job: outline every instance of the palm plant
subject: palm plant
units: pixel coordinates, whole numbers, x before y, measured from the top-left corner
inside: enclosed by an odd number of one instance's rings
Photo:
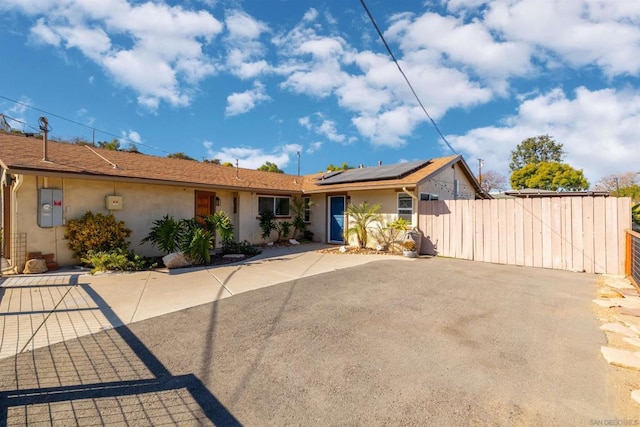
[[[352,235],[356,236],[359,247],[363,248],[367,246],[368,239],[369,227],[374,223],[382,221],[382,217],[378,212],[381,206],[376,204],[371,206],[370,207],[366,201],[358,205],[350,204],[347,207],[345,212],[350,219],[349,222],[349,226],[346,231],[347,238]]]
[[[153,222],[153,226],[148,235],[140,243],[150,242],[154,246],[158,247],[162,251],[166,253],[172,253],[178,251],[185,231],[184,223],[180,220],[176,220],[167,214],[162,218]]]

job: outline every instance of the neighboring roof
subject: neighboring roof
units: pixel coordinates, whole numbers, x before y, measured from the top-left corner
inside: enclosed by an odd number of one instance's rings
[[[531,198],[554,197],[609,197],[610,193],[606,191],[557,191],[537,189],[523,189],[504,192],[504,195],[521,198]]]
[[[125,181],[157,183],[168,185],[188,185],[198,187],[212,187],[229,189],[273,192],[301,192],[304,177],[224,166],[190,160],[154,156],[138,153],[110,150],[70,143],[48,141],[47,155],[48,161],[43,161],[44,153],[42,138],[27,137],[23,135],[0,132],[0,165],[12,174],[45,174],[51,176],[97,179],[112,179]]]

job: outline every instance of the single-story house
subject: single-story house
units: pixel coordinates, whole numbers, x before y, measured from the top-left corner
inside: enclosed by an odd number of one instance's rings
[[[108,150],[89,145],[58,142],[12,133],[0,132],[0,156],[2,199],[2,253],[17,272],[22,270],[27,252],[52,253],[60,266],[76,264],[64,238],[64,227],[67,220],[81,217],[86,212],[111,213],[133,231],[130,240],[136,253],[148,256],[162,255],[148,243],[137,245],[149,233],[154,221],[168,215],[178,219],[205,215],[221,210],[229,215],[234,225],[236,241],[262,242],[259,218],[261,210],[270,209],[282,220],[290,218],[289,202],[292,197],[304,197],[308,207],[305,217],[316,241],[344,244],[344,228],[349,226],[343,212],[347,204],[365,201],[382,206],[380,211],[390,220],[402,216],[417,226],[417,200],[491,197],[482,190],[463,158],[458,155],[428,160],[300,176],[260,171],[181,159],[154,156],[133,152]]]

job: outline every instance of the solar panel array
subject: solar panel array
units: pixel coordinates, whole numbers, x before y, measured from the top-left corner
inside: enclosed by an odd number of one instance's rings
[[[401,178],[428,164],[431,160],[422,160],[389,165],[379,166],[346,170],[339,173],[332,173],[329,176],[325,175],[324,178],[320,178],[316,183],[318,185],[328,185],[342,183],[347,183],[369,181],[374,181]]]

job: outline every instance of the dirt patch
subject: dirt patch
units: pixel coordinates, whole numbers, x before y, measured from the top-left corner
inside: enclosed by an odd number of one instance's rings
[[[348,247],[346,252],[341,252],[340,249],[342,247],[336,247],[334,248],[329,248],[318,250],[318,252],[322,253],[333,254],[356,255],[381,255],[402,256],[401,252],[380,251],[370,248]]]

